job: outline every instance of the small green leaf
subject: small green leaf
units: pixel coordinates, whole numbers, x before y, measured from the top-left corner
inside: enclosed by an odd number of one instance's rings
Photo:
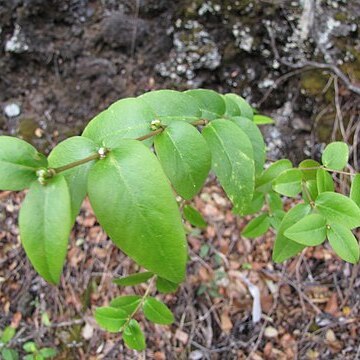
[[[326,218],[328,222],[333,223],[337,223],[342,225],[350,229],[355,228],[360,226],[360,210],[358,206],[352,200],[341,194],[332,192],[324,192],[319,194],[315,202],[316,208],[320,214]]]
[[[349,156],[349,149],[347,144],[343,142],[333,142],[326,146],[322,155],[322,163],[327,167],[336,170],[341,170],[347,165]]]
[[[283,208],[283,204],[281,198],[279,194],[272,191],[267,194],[269,209],[272,212],[274,212],[278,210],[282,210]]]
[[[273,189],[277,192],[283,195],[290,197],[296,197],[301,191],[302,172],[298,169],[290,169],[284,171],[274,180],[273,185]]]
[[[190,224],[196,227],[202,228],[206,228],[207,224],[206,222],[200,213],[190,205],[185,205],[183,209],[184,216],[186,220],[190,222]]]
[[[323,192],[333,192],[334,190],[334,184],[332,176],[325,170],[323,169],[318,169],[316,174],[316,179],[318,194],[319,194]]]
[[[23,346],[23,348],[26,352],[31,353],[33,353],[37,351],[37,347],[35,343],[30,341],[31,342],[26,342]]]
[[[139,351],[144,350],[146,346],[144,334],[143,333],[138,322],[136,320],[132,319],[124,330],[123,335],[123,339],[126,345],[131,349],[133,349]]]
[[[353,179],[352,182],[350,192],[350,197],[360,208],[360,174],[356,174]]]
[[[272,183],[278,175],[279,175],[284,171],[292,168],[292,164],[289,160],[285,159],[283,159],[275,162],[268,167],[261,175],[257,180],[256,183],[256,190],[262,192],[267,193],[272,190]]]
[[[311,214],[306,216],[287,229],[283,234],[290,239],[299,243],[306,246],[316,246],[321,244],[325,240],[326,236],[326,219],[322,216],[318,214]]]
[[[358,241],[350,230],[346,227],[340,224],[334,222],[327,231],[327,235],[331,246],[339,257],[346,261],[354,264],[359,261],[359,245]]]
[[[303,181],[302,186],[302,196],[305,202],[308,203],[311,201],[315,201],[318,195],[318,191],[317,182],[316,180],[310,180],[306,181]],[[308,195],[310,195],[310,199],[309,200]],[[307,188],[307,192],[306,190]]]
[[[46,359],[46,358],[50,358],[56,356],[57,354],[57,350],[53,348],[46,347],[40,350],[40,354]]]
[[[28,354],[24,356],[23,360],[37,360],[35,355],[33,354]]]
[[[2,333],[0,340],[0,343],[7,344],[14,336],[17,330],[10,326],[7,326]]]
[[[154,298],[150,297],[149,297],[144,301],[143,310],[145,316],[148,320],[158,324],[168,325],[174,322],[174,317],[172,313],[168,307],[160,301]]]
[[[282,221],[278,230],[277,237],[276,236],[273,252],[273,260],[278,263],[282,262],[291,257],[295,255],[306,247],[286,237],[284,233],[289,227],[300,220],[307,215],[308,215],[311,210],[311,206],[307,204],[298,204],[287,212]]]
[[[280,227],[282,221],[286,213],[285,211],[281,210],[275,210],[270,216],[270,223],[273,228],[278,231]]]
[[[253,150],[255,165],[256,174],[260,174],[264,169],[265,157],[265,145],[263,137],[257,125],[247,118],[239,116],[240,117],[232,117],[230,120],[240,127],[243,132],[247,135],[251,142]]]
[[[216,92],[212,90],[204,89],[196,89],[192,90],[189,90],[184,93],[193,97],[198,101],[199,107],[202,113],[201,117],[205,119],[212,120],[217,118],[221,118],[224,114],[226,110],[226,105],[224,100],[221,95]]]
[[[254,123],[258,125],[264,125],[273,124],[276,122],[273,119],[267,116],[263,115],[259,115],[255,114],[253,118]]]
[[[89,122],[84,131],[81,135],[94,141],[97,145],[109,148],[117,147],[118,141],[125,138],[130,139],[135,139],[148,133],[151,131],[150,126],[152,120],[156,119],[156,115],[152,108],[139,98],[129,98],[125,99],[122,99],[114,103],[106,110],[102,112]],[[151,138],[145,141],[146,145],[151,145],[153,140]]]
[[[98,148],[92,140],[84,137],[77,136],[75,137],[71,137],[60,143],[51,151],[48,159],[50,168],[60,167],[85,158],[97,152]],[[87,189],[87,181],[88,173],[91,167],[96,161],[92,161],[62,172],[63,175],[68,184],[71,198],[71,206],[72,218],[74,222],[79,212],[82,203],[86,195]]]
[[[59,282],[67,250],[69,236],[72,224],[71,205],[69,190],[65,178],[61,175],[57,175],[53,178],[48,180],[46,185],[42,185],[35,181],[27,194],[20,211],[19,218],[20,235],[21,241],[26,253],[37,272],[46,280],[50,283],[55,284]]]
[[[160,134],[155,137],[155,148],[157,155],[166,175],[167,175],[175,190],[180,196],[188,200],[197,194],[202,187],[209,173],[211,166],[211,154],[208,146],[205,140],[195,127],[185,122],[174,121]]]
[[[251,203],[254,191],[255,170],[252,145],[246,134],[235,124],[226,120],[221,119],[210,122],[203,130],[203,134],[209,146],[212,156],[212,168],[218,178],[220,183],[234,206],[234,211],[241,214]]]
[[[5,348],[4,347],[1,351],[2,360],[18,360],[19,358],[19,356],[16,350]]]
[[[159,277],[157,277],[156,283],[156,287],[159,292],[162,293],[172,293],[176,291],[179,285],[179,284],[174,283],[167,280],[163,278]]]
[[[140,303],[142,298],[140,296],[134,295],[128,295],[124,296],[120,296],[114,299],[110,302],[110,306],[116,308],[120,308],[120,309],[125,311],[126,313],[130,315],[133,313]]]
[[[38,152],[33,146],[26,142],[17,138],[8,136],[0,136],[0,190],[6,190],[15,191],[22,190],[29,187],[33,181],[37,179],[36,171],[40,168],[44,168],[47,167],[47,161],[46,157]]]
[[[141,283],[143,283],[147,281],[152,277],[155,275],[151,272],[144,272],[140,273],[132,274],[130,275],[125,277],[114,279],[112,282],[115,284],[122,286],[132,286],[137,285]]]
[[[197,100],[191,96],[174,90],[159,90],[147,92],[138,98],[144,101],[154,112],[156,117],[154,118],[161,120],[162,123],[166,125],[173,121],[182,121],[191,122],[201,118],[201,111]]]
[[[239,108],[240,110],[240,115],[247,118],[251,120],[253,120],[254,114],[252,107],[247,103],[245,99],[240,96],[236,94],[226,94],[225,97],[227,97],[234,101]]]
[[[316,180],[316,175],[317,169],[313,169],[313,168],[317,168],[321,166],[320,165],[317,161],[311,159],[308,159],[301,161],[298,167],[302,171],[303,177],[303,178],[305,181],[312,180]],[[304,170],[306,169],[310,169],[312,170]]]
[[[88,182],[88,190],[90,202],[99,221],[114,243],[123,251],[146,269],[171,281],[180,282],[184,279],[187,257],[187,246],[181,216],[170,185],[155,155],[139,141],[124,139],[119,141],[118,148],[114,149],[107,154],[106,158],[99,161],[90,170]]]
[[[124,310],[119,308],[111,307],[100,307],[95,310],[95,319],[100,326],[106,330],[110,332],[119,332],[123,326],[126,322],[128,317],[128,313]]]
[[[230,98],[224,95],[222,95],[223,100],[225,101],[226,109],[224,116],[225,117],[227,117],[240,116],[241,114],[240,110],[235,101]]]
[[[264,205],[265,199],[265,195],[262,193],[255,191],[254,194],[253,198],[251,202],[247,208],[243,210],[242,215],[247,215],[256,213],[260,211]]]
[[[251,220],[242,231],[242,235],[249,238],[254,238],[260,236],[265,233],[269,229],[270,225],[270,219],[267,213],[265,213]]]

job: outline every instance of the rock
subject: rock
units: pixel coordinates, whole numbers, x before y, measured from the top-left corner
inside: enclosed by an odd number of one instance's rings
[[[175,80],[176,79],[184,78],[190,80],[194,79],[196,75],[196,70],[203,69],[213,70],[220,66],[221,56],[216,44],[210,35],[201,24],[197,21],[190,20],[183,24],[179,19],[176,23],[173,38],[173,43],[174,47],[170,54],[169,59],[165,62],[161,63],[155,67],[156,70],[161,76],[170,78]]]
[[[270,326],[266,327],[264,334],[266,338],[273,339],[271,338],[276,338],[278,335],[278,331],[273,327]]]
[[[11,38],[5,42],[5,51],[7,52],[19,54],[26,52],[30,49],[26,41],[25,35],[22,31],[21,27],[17,24],[15,24],[15,27],[14,32]]]
[[[20,106],[18,104],[14,103],[9,103],[11,104],[7,104],[4,108],[4,112],[6,116],[10,118],[19,116],[21,112]]]

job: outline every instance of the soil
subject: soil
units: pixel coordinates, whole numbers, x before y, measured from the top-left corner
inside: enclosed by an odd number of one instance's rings
[[[360,97],[340,78],[330,70],[306,65],[306,61],[335,64],[356,87],[360,84],[359,26],[360,4],[355,1],[298,1],[270,2],[266,1],[114,0],[91,1],[87,0],[0,0],[0,109],[0,133],[22,137],[47,154],[61,139],[80,134],[89,120],[116,100],[160,88],[184,89],[200,87],[242,94],[261,112],[274,117],[277,126],[262,127],[272,158],[288,155],[295,163],[310,155],[316,157],[323,141],[344,137],[342,126],[346,129],[347,142],[357,144]],[[338,260],[327,246],[309,250],[285,265],[274,265],[270,259],[274,235],[270,233],[252,242],[239,235],[248,219],[238,219],[231,214],[230,207],[221,190],[210,179],[203,193],[194,201],[210,224],[204,232],[193,229],[189,238],[191,248],[188,281],[173,295],[163,297],[175,313],[176,324],[164,328],[144,323],[148,346],[146,358],[165,359],[353,359],[359,356],[360,282],[357,275],[359,266],[352,267]],[[132,359],[138,356],[125,348],[118,336],[103,332],[96,325],[92,316],[95,307],[104,305],[123,291],[111,283],[111,276],[134,272],[138,270],[107,238],[97,223],[89,205],[85,203],[71,237],[68,259],[60,288],[51,287],[37,276],[26,259],[18,238],[17,213],[24,194],[0,193],[0,330],[12,322],[17,328],[17,334],[10,346],[20,351],[27,340],[35,340],[39,346],[53,346],[59,350],[58,359]],[[244,277],[260,288],[263,313],[261,323],[253,324],[251,314],[253,301]],[[15,116],[6,115],[5,109],[8,104],[18,104],[21,113]],[[352,163],[357,170],[358,161],[355,156]],[[50,322],[43,321],[45,313]]]

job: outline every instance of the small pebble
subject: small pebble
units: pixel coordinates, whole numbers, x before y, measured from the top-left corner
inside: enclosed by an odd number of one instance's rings
[[[273,327],[270,326],[266,328],[264,334],[266,338],[276,338],[278,335],[278,331]]]
[[[21,112],[20,106],[15,103],[10,103],[12,104],[7,104],[4,108],[5,115],[10,118],[13,117],[19,116]]]

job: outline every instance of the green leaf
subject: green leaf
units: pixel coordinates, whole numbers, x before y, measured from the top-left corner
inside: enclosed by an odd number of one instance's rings
[[[291,226],[297,222],[310,213],[311,209],[310,205],[306,204],[298,204],[287,212],[282,221],[278,230],[277,236],[275,241],[272,258],[276,263],[280,263],[302,251],[306,247],[286,237],[283,233]]]
[[[190,224],[196,227],[202,228],[206,228],[207,227],[207,223],[199,212],[191,206],[189,205],[185,205],[183,209],[184,216],[186,220],[190,222]]]
[[[40,354],[46,359],[46,358],[50,358],[56,356],[57,354],[57,350],[53,348],[46,347],[40,350]]]
[[[149,105],[156,114],[156,119],[160,119],[163,124],[168,125],[172,121],[180,120],[181,121],[191,122],[197,120],[201,117],[201,111],[197,100],[191,96],[174,90],[159,90],[148,92],[138,97]]]
[[[263,137],[258,127],[252,121],[247,118],[243,117],[232,117],[231,120],[233,122],[241,128],[250,140],[253,148],[253,150],[255,165],[256,174],[260,174],[263,170],[265,161],[265,145]]]
[[[295,197],[301,192],[302,172],[298,169],[290,169],[284,171],[274,180],[273,185],[273,189],[277,192],[283,195],[290,197]]]
[[[143,283],[147,281],[152,277],[155,275],[151,272],[144,272],[140,273],[132,274],[130,275],[125,277],[114,279],[112,282],[115,284],[122,286],[132,286],[137,285],[141,283]]]
[[[225,113],[226,109],[226,105],[224,100],[221,95],[216,92],[212,90],[204,89],[196,89],[192,90],[189,90],[184,93],[193,97],[198,101],[199,107],[201,111],[201,117],[205,119],[212,120],[217,118],[221,118]]]
[[[306,216],[287,229],[284,233],[285,236],[303,245],[308,246],[316,246],[321,244],[325,240],[326,236],[326,219],[322,216],[318,214],[311,214]]]
[[[2,360],[17,360],[19,359],[19,355],[18,355],[17,351],[16,351],[12,349],[5,348],[1,350],[1,352]]]
[[[283,208],[283,204],[281,198],[279,194],[272,191],[267,194],[268,199],[269,209],[272,212],[274,212],[278,210],[282,210]]]
[[[316,174],[316,179],[318,194],[322,193],[323,192],[333,192],[334,190],[334,185],[332,176],[325,170],[323,169],[318,169]]]
[[[171,293],[176,291],[179,285],[175,283],[169,281],[163,278],[159,277],[158,277],[156,281],[156,286],[157,290],[161,293]]]
[[[26,253],[37,272],[46,280],[50,283],[55,284],[59,283],[63,265],[66,255],[69,235],[72,225],[70,196],[68,186],[65,179],[62,175],[57,175],[53,178],[48,180],[46,185],[42,185],[36,181],[32,183],[29,191],[21,208],[19,216],[20,238]]]
[[[145,146],[141,142],[133,140],[121,140],[117,148],[108,153],[105,159],[98,161],[90,170],[88,182],[88,188],[89,198],[98,220],[110,237],[119,248],[145,268],[171,281],[180,282],[184,279],[187,256],[187,249],[183,225],[177,204],[168,181],[155,155]]]
[[[322,155],[322,163],[327,167],[336,170],[341,170],[347,165],[349,156],[349,149],[347,144],[343,142],[333,142],[326,146]]]
[[[240,115],[247,118],[251,120],[253,120],[254,114],[252,107],[247,103],[245,99],[240,96],[236,94],[226,94],[225,97],[227,97],[236,103],[240,110]]]
[[[360,226],[360,210],[358,206],[352,200],[341,194],[332,192],[324,192],[319,194],[315,202],[316,208],[320,214],[324,216],[330,223],[337,223],[342,225],[350,229],[355,228]]]
[[[24,360],[37,360],[35,355],[33,354],[28,354],[24,356],[23,359]]]
[[[270,216],[270,223],[273,228],[278,231],[280,227],[282,221],[286,213],[285,211],[281,210],[275,210]]]
[[[119,308],[124,311],[129,315],[131,315],[136,309],[140,303],[142,299],[141,296],[133,295],[127,295],[125,296],[121,296],[114,299],[110,302],[110,306],[115,308]]]
[[[313,169],[311,168],[316,168],[322,166],[316,161],[311,159],[307,159],[300,162],[300,163],[298,167],[302,171],[303,177],[303,178],[305,181],[312,180],[316,180],[316,175],[317,169]],[[307,168],[312,170],[303,170]]]
[[[82,135],[83,136],[91,139],[100,146],[111,148],[117,147],[118,141],[125,138],[130,139],[135,139],[148,133],[151,131],[150,126],[152,120],[156,119],[156,115],[152,108],[139,98],[128,98],[117,101],[106,110],[102,112],[89,122]],[[151,138],[144,142],[148,145],[152,145],[152,139]]]
[[[257,114],[253,116],[253,122],[258,125],[264,125],[273,124],[275,123],[273,119],[269,117],[264,115],[259,115]]]
[[[95,310],[95,320],[101,327],[110,332],[119,332],[127,321],[128,315],[127,311],[119,308],[111,307],[100,307]]]
[[[314,201],[317,197],[318,196],[318,192],[317,181],[315,180],[309,180],[307,181],[303,181],[302,186],[302,196],[305,202],[309,203],[310,201]],[[310,195],[310,199],[308,198],[308,194]],[[306,186],[307,192],[305,189]]]
[[[145,316],[148,320],[158,324],[168,325],[174,322],[174,317],[172,313],[168,307],[160,301],[154,298],[150,297],[148,297],[144,302],[143,311]]]
[[[224,116],[225,117],[227,117],[240,116],[241,114],[240,110],[235,101],[230,98],[226,96],[222,95],[222,97],[225,102],[226,110]]]
[[[327,235],[331,246],[339,257],[346,261],[354,264],[359,261],[359,245],[358,241],[350,230],[346,227],[340,224],[332,223],[330,227],[327,231]]]
[[[37,351],[37,347],[35,343],[36,342],[34,342],[28,341],[30,342],[26,342],[23,346],[23,348],[26,352],[30,353],[33,353]]]
[[[265,233],[266,233],[270,226],[270,219],[267,213],[265,213],[251,220],[242,231],[242,235],[249,238],[254,238],[260,236]]]
[[[261,175],[257,180],[256,183],[256,190],[262,192],[267,193],[272,190],[272,183],[278,175],[282,173],[284,171],[292,168],[292,164],[289,160],[285,159],[283,159],[275,162],[268,167]]]
[[[52,150],[48,158],[50,168],[57,168],[85,158],[97,152],[98,148],[92,140],[84,137],[77,136],[75,137],[71,137],[60,143]],[[74,222],[79,212],[82,203],[86,195],[87,189],[87,181],[88,173],[91,167],[96,161],[92,161],[62,172],[62,174],[67,182],[69,188],[71,200],[71,208],[72,218]]]
[[[126,345],[131,349],[133,349],[139,351],[144,350],[146,346],[144,334],[143,333],[138,322],[136,320],[132,319],[124,330],[123,335],[123,339]]]
[[[32,145],[22,140],[8,136],[0,136],[0,190],[6,190],[15,191],[22,190],[29,187],[32,182],[37,179],[36,171],[40,168],[44,168],[47,167],[47,160],[44,155],[40,154]]]
[[[353,179],[352,182],[350,192],[350,197],[360,208],[360,174],[356,174]]]
[[[10,326],[7,326],[4,330],[1,335],[0,342],[0,343],[5,344],[7,344],[14,336],[17,330]]]
[[[203,130],[203,134],[210,148],[212,156],[212,168],[229,198],[234,205],[234,211],[241,214],[251,203],[254,191],[254,185],[255,171],[252,146],[248,137],[240,128],[230,121],[221,119],[210,122]]]
[[[247,215],[256,213],[260,211],[264,205],[265,199],[265,195],[262,193],[255,191],[254,194],[253,198],[251,202],[247,208],[243,210],[242,215]]]
[[[178,121],[174,121],[160,134],[155,137],[155,148],[157,155],[166,175],[167,175],[177,193],[185,199],[190,199],[197,194],[203,185],[207,177],[211,167],[211,155],[207,143],[195,127],[187,123]]]

